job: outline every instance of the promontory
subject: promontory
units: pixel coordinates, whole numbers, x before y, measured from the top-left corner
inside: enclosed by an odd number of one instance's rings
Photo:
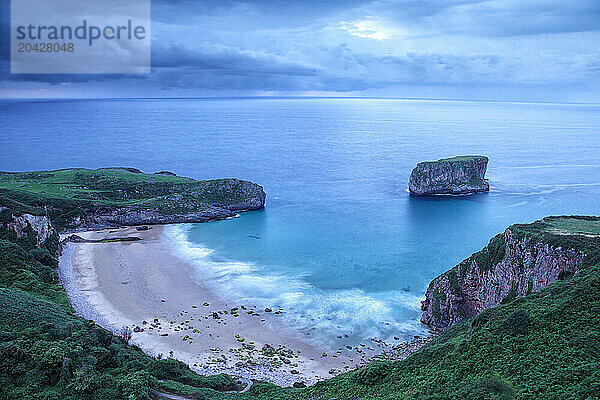
[[[411,194],[421,196],[441,194],[450,194],[459,195],[485,192],[489,191],[489,184],[485,176],[487,166],[489,159],[485,156],[458,156],[456,157],[442,159],[435,161],[419,162],[412,172],[409,181],[409,190]]]
[[[266,195],[261,186],[251,182],[232,178],[198,181],[190,178],[178,177],[171,173],[145,174],[135,168],[103,168],[98,170],[82,169],[70,169],[16,173],[0,172],[0,197],[21,204],[27,204],[42,210],[39,214],[50,218],[55,228],[64,231],[73,231],[97,229],[127,225],[203,222],[228,218],[240,211],[260,209],[264,207]]]
[[[509,227],[501,234],[496,235],[481,251],[477,252],[431,282],[427,290],[425,299],[422,303],[423,314],[421,321],[434,330],[439,331],[466,319],[474,317],[486,309],[513,302],[514,300],[540,291],[555,282],[565,280],[579,273],[584,269],[598,262],[598,251],[600,243],[600,218],[592,216],[551,216],[530,224],[516,224]]]

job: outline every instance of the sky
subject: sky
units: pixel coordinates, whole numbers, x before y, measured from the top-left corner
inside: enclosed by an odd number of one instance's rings
[[[0,97],[189,97],[254,96],[343,96],[433,98],[539,101],[600,102],[600,0],[391,0],[293,1],[259,0],[246,1],[152,0],[151,53],[151,73],[138,75],[95,74],[49,75],[10,74],[10,2],[3,0],[0,10]]]

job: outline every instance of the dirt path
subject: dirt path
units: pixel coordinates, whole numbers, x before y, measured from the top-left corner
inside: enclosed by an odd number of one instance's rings
[[[188,397],[167,393],[156,390],[152,390],[151,393],[152,397],[157,400],[195,400],[195,399]],[[224,393],[243,393],[249,390],[253,383],[251,380],[244,378],[238,377],[237,380],[238,381],[245,385],[243,389],[238,391],[229,391]]]

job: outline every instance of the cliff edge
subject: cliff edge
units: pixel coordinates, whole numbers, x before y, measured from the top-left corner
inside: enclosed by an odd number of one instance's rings
[[[465,194],[480,193],[489,191],[489,184],[485,177],[487,166],[489,159],[485,156],[457,156],[457,157],[442,159],[435,161],[421,162],[412,170],[409,181],[409,190],[411,194],[416,195],[453,194]]]
[[[422,306],[423,315],[421,321],[434,330],[441,330],[462,320],[476,315],[485,309],[511,302],[516,299],[538,291],[559,280],[566,279],[578,273],[586,264],[586,254],[591,253],[600,246],[600,217],[564,216],[562,217],[548,217],[530,224],[520,224],[509,227],[505,232],[494,237],[485,248],[468,258],[447,272],[434,279],[429,285]]]
[[[104,168],[99,170],[77,169],[12,173],[0,171],[0,203],[23,204],[37,209],[38,215],[49,217],[58,231],[73,231],[105,228],[126,225],[202,222],[228,218],[240,211],[255,210],[264,207],[266,195],[261,185],[237,179],[223,179],[200,181],[188,178],[178,177],[173,174],[145,174],[138,170],[130,168]]]

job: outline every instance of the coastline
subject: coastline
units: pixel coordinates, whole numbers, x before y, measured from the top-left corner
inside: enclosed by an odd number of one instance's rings
[[[250,304],[239,304],[222,298],[212,290],[199,270],[174,253],[164,234],[162,225],[152,225],[148,230],[140,231],[133,227],[78,233],[83,239],[96,240],[133,236],[142,240],[123,242],[85,243],[67,242],[59,262],[59,275],[76,313],[95,322],[118,335],[122,335],[125,326],[131,330],[131,342],[150,355],[175,358],[187,364],[199,374],[206,375],[225,373],[247,379],[261,380],[284,386],[299,382],[309,385],[364,364],[373,358],[386,359],[402,359],[432,339],[428,337],[393,346],[375,338],[367,344],[362,343],[351,349],[340,348],[333,353],[295,335],[279,320],[282,310],[258,310]]]

